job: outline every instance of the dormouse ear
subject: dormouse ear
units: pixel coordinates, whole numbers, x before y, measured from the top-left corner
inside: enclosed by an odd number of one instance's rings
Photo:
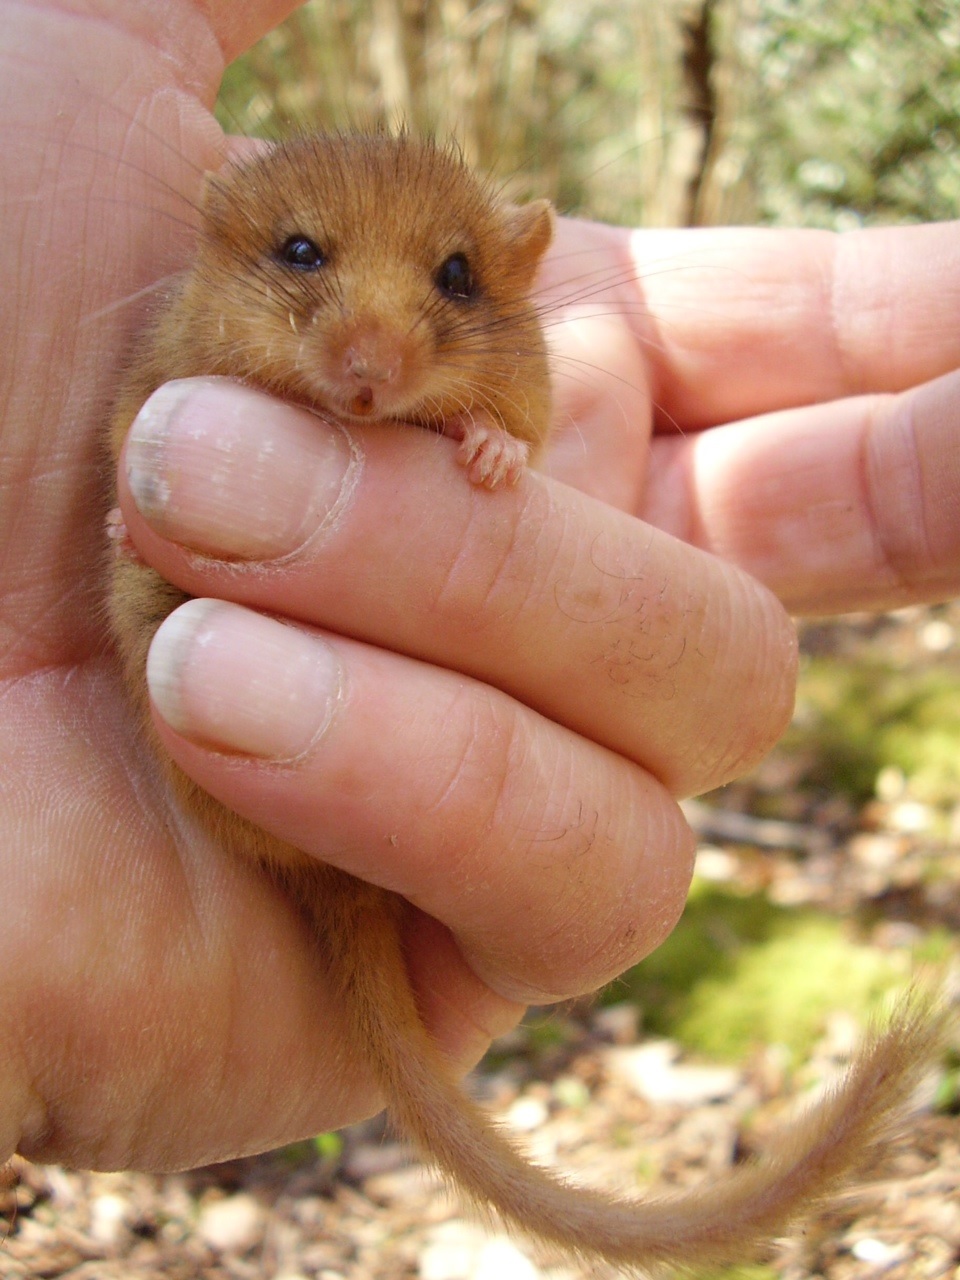
[[[521,288],[529,288],[532,284],[541,259],[550,244],[553,234],[553,208],[549,201],[541,199],[522,205],[507,204],[503,210],[503,221],[509,248],[510,262],[514,279]]]

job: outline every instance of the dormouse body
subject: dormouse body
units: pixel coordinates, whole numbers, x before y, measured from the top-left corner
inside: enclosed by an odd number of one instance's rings
[[[240,379],[340,420],[406,422],[457,438],[467,480],[490,487],[515,481],[548,436],[550,405],[546,349],[529,290],[551,235],[551,211],[544,201],[518,207],[503,200],[450,149],[406,137],[340,135],[297,138],[207,181],[196,260],[176,285],[136,352],[107,431],[114,461],[134,416],[152,391],[171,378],[216,374]],[[905,1003],[889,1027],[861,1049],[843,1086],[787,1131],[770,1156],[684,1195],[635,1201],[575,1187],[532,1163],[459,1088],[420,1019],[400,946],[399,900],[268,836],[210,798],[172,764],[154,742],[180,803],[236,856],[253,860],[283,883],[313,924],[318,959],[338,982],[351,1022],[354,1054],[370,1062],[395,1125],[479,1207],[496,1212],[510,1225],[579,1256],[635,1268],[743,1260],[756,1240],[776,1232],[809,1201],[828,1192],[897,1111],[938,1042],[937,1022],[920,1002]],[[127,548],[116,516],[108,586],[113,632],[130,690],[151,741],[145,666],[148,644],[164,617],[186,598]]]

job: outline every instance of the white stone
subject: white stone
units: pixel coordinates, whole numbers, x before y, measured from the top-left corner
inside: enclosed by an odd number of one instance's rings
[[[898,1251],[882,1241],[872,1237],[867,1237],[856,1242],[852,1247],[851,1251],[858,1260],[875,1265],[884,1266],[898,1260]]]
[[[671,1042],[657,1041],[634,1048],[612,1050],[608,1060],[612,1072],[642,1097],[651,1103],[676,1103],[689,1106],[730,1098],[741,1082],[741,1073],[737,1068],[714,1065],[706,1066],[676,1063],[677,1049]]]
[[[921,834],[930,830],[934,826],[935,814],[931,807],[918,801],[904,800],[892,806],[887,818],[888,825],[894,830],[906,834]]]
[[[872,833],[864,832],[854,836],[848,843],[848,854],[859,865],[870,870],[887,871],[897,862],[902,844],[898,838],[887,833]]]
[[[473,1223],[459,1219],[441,1224],[431,1234],[429,1242],[422,1252],[419,1264],[420,1280],[540,1280],[542,1273],[528,1257],[506,1236],[491,1236]]]
[[[515,1131],[520,1132],[531,1132],[541,1127],[546,1121],[548,1117],[548,1108],[542,1100],[534,1097],[520,1097],[508,1109],[505,1118],[507,1125]]]
[[[484,1243],[469,1280],[538,1280],[542,1273],[535,1265],[518,1247],[505,1237],[498,1237]]]
[[[242,1193],[205,1205],[201,1211],[197,1229],[202,1240],[210,1247],[222,1251],[244,1252],[257,1245],[263,1233],[265,1218],[264,1209],[252,1196]]]
[[[942,619],[933,619],[923,625],[920,631],[920,641],[929,652],[940,653],[945,652],[955,644],[955,636],[953,627],[946,621]]]
[[[739,859],[728,851],[716,846],[703,844],[698,846],[696,854],[695,875],[710,882],[725,883],[735,878],[739,871]]]
[[[91,1236],[101,1244],[110,1245],[116,1244],[123,1234],[128,1207],[127,1202],[120,1196],[108,1193],[99,1195],[93,1200],[91,1208]]]
[[[421,1280],[471,1280],[474,1268],[486,1237],[479,1227],[460,1218],[441,1224],[433,1231],[421,1253],[419,1261],[419,1273]]]

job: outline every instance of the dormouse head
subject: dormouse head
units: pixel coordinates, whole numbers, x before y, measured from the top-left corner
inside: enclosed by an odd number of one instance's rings
[[[344,134],[298,137],[207,182],[203,209],[204,227],[195,275],[206,301],[212,337],[229,346],[234,372],[239,360],[250,367],[244,375],[342,416],[434,421],[482,402],[491,375],[503,382],[522,380],[525,359],[543,360],[542,342],[529,294],[552,233],[552,211],[546,200],[518,206],[501,198],[490,184],[472,172],[454,148],[406,136]],[[281,370],[279,378],[260,378],[260,370]]]

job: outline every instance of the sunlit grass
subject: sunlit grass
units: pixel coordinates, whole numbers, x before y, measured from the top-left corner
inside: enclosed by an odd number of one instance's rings
[[[885,995],[907,981],[909,961],[903,953],[889,953],[853,940],[846,923],[812,910],[778,908],[761,894],[742,895],[710,885],[696,885],[678,928],[653,955],[607,989],[607,1000],[635,999],[642,1005],[644,1030],[674,1038],[689,1050],[714,1058],[739,1061],[763,1043],[783,1044],[796,1061],[805,1056],[824,1031],[830,1014],[842,1010],[864,1020],[877,1010]]]

